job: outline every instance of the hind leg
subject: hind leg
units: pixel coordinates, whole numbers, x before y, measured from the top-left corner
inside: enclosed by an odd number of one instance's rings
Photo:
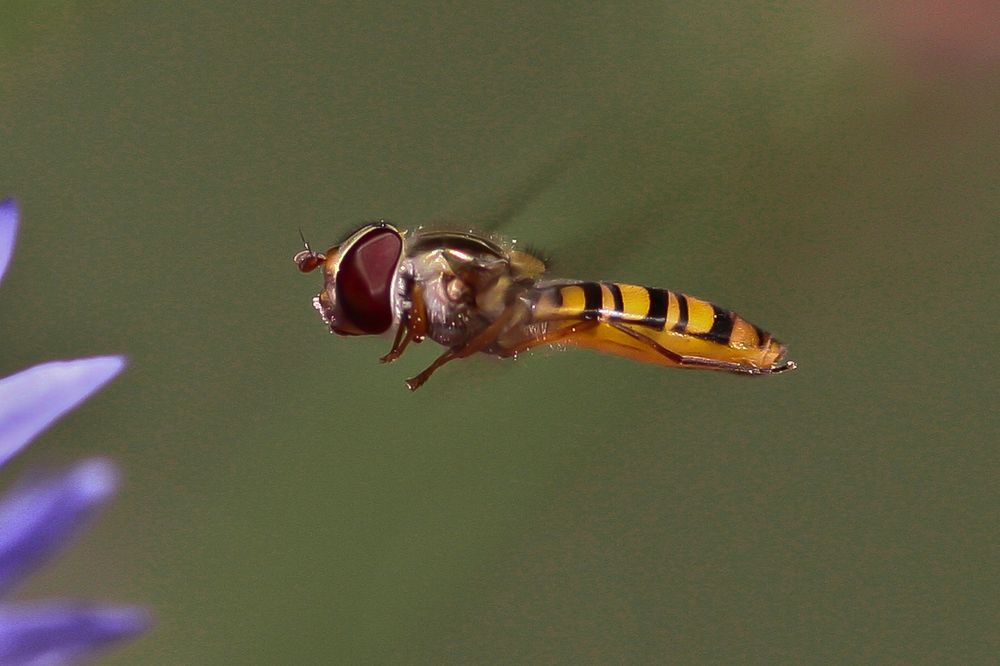
[[[601,323],[597,320],[573,320],[572,324],[553,330],[548,330],[544,333],[536,337],[527,339],[509,347],[502,348],[498,355],[504,357],[515,357],[521,353],[538,346],[554,344],[574,335],[597,327]]]
[[[608,325],[649,347],[680,367],[714,369],[738,374],[753,375],[776,374],[796,368],[794,363],[790,361],[776,368],[764,368],[738,363],[700,357],[682,355],[667,349],[651,338],[629,327],[613,321],[606,321]]]

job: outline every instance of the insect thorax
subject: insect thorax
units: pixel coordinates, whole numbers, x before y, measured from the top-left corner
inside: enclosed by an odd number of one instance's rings
[[[408,258],[406,268],[411,286],[409,303],[413,304],[412,289],[418,287],[426,313],[429,337],[440,344],[450,347],[463,343],[484,329],[503,309],[510,280],[505,279],[509,272],[508,262],[495,256],[452,251],[447,248],[437,248],[413,254]]]

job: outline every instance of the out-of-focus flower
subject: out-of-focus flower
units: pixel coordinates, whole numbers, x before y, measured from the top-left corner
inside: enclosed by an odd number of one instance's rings
[[[857,6],[872,19],[878,36],[890,46],[895,60],[908,69],[925,76],[964,76],[986,68],[995,69],[1000,63],[1000,40],[997,36],[997,27],[1000,23],[1000,4],[993,0],[884,0],[880,2],[862,2]]]
[[[55,600],[43,603],[8,602],[3,600],[20,579],[53,556],[86,521],[115,493],[118,475],[111,461],[89,458],[60,473],[21,482],[0,500],[0,663],[4,666],[43,666],[71,663],[110,643],[135,636],[144,630],[149,623],[145,610],[126,606],[110,606]],[[0,380],[0,467],[31,441],[30,440],[116,375],[125,366],[123,357],[108,356],[42,364]],[[12,254],[18,219],[16,203],[9,199],[0,202],[0,280]]]

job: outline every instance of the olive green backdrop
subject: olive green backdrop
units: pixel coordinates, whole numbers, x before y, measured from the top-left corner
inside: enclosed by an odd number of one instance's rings
[[[941,57],[896,34],[862,3],[831,11],[808,3],[627,4],[501,3],[50,3],[19,2],[0,11],[0,194],[20,197],[24,220],[13,262],[0,291],[1,374],[49,359],[122,352],[131,359],[127,373],[41,438],[0,479],[6,486],[21,472],[100,453],[121,463],[127,484],[113,505],[67,555],[21,590],[22,597],[65,596],[140,602],[156,609],[156,630],[106,659],[109,664],[559,663],[971,663],[996,657],[998,640],[997,282],[1000,72],[994,61]],[[332,338],[309,306],[321,280],[294,270],[299,228],[320,248],[374,217],[410,226],[435,220],[505,223],[504,233],[545,249],[558,275],[666,286],[729,306],[785,339],[801,369],[787,376],[754,379],[660,369],[588,352],[542,352],[514,363],[480,359],[450,364],[414,395],[402,385],[439,351],[426,343],[390,367],[377,364],[389,340]]]

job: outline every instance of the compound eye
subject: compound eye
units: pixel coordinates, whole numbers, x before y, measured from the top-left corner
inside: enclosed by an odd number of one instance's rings
[[[398,233],[389,229],[380,228],[372,230],[352,245],[340,263],[336,281],[337,305],[346,321],[367,334],[383,333],[391,326],[393,319],[391,298],[397,265],[402,251],[402,239]]]

